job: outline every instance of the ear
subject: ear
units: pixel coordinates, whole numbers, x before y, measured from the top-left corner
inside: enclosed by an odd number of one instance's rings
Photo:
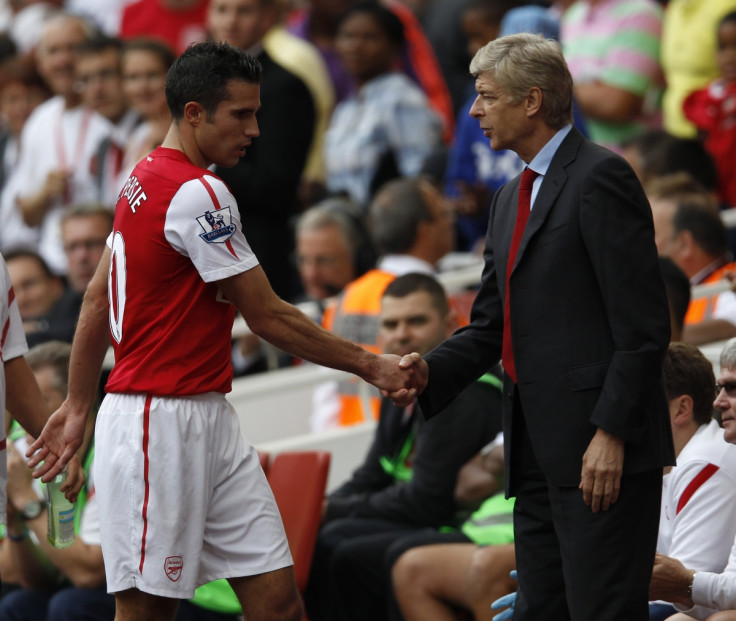
[[[693,417],[693,398],[689,395],[681,395],[675,398],[676,404],[676,409],[672,418],[672,423],[676,426],[682,426],[691,422]]]
[[[532,87],[526,97],[525,102],[525,106],[527,117],[531,117],[539,113],[543,99],[543,93],[539,87]]]
[[[205,120],[205,111],[202,105],[197,102],[191,102],[185,103],[183,117],[190,125],[196,127]]]

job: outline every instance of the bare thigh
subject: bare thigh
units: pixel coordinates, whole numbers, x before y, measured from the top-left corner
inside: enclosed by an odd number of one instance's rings
[[[170,621],[174,619],[178,605],[178,600],[149,594],[135,589],[130,589],[115,593],[115,602],[116,608],[115,621]]]

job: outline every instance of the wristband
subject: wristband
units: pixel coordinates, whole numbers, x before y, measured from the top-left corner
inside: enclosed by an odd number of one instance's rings
[[[28,535],[28,529],[25,527],[21,535],[14,535],[10,533],[10,532],[6,530],[6,535],[9,540],[16,543],[24,541]]]

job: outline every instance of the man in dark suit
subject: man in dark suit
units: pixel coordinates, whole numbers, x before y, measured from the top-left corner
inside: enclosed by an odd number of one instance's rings
[[[492,201],[481,287],[468,325],[423,359],[415,353],[405,357],[401,365],[414,368],[423,413],[430,417],[444,408],[462,388],[502,357],[505,372],[504,415],[507,493],[516,496],[515,525],[519,587],[514,620],[635,621],[648,619],[647,591],[657,537],[662,468],[675,462],[660,369],[670,334],[667,300],[657,260],[650,207],[633,171],[621,158],[583,138],[571,125],[572,80],[558,45],[537,35],[519,34],[498,39],[481,48],[471,63],[478,96],[470,111],[496,149],[513,149],[531,169],[499,190]],[[410,401],[411,394],[402,391],[391,396],[399,403]]]

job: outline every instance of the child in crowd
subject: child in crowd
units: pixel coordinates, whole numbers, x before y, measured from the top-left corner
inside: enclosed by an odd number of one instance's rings
[[[736,10],[725,16],[719,24],[717,32],[717,60],[720,76],[705,88],[694,92],[687,97],[683,105],[684,112],[687,118],[697,126],[704,139],[706,147],[715,160],[719,178],[719,197],[722,203],[730,207],[736,207]]]

